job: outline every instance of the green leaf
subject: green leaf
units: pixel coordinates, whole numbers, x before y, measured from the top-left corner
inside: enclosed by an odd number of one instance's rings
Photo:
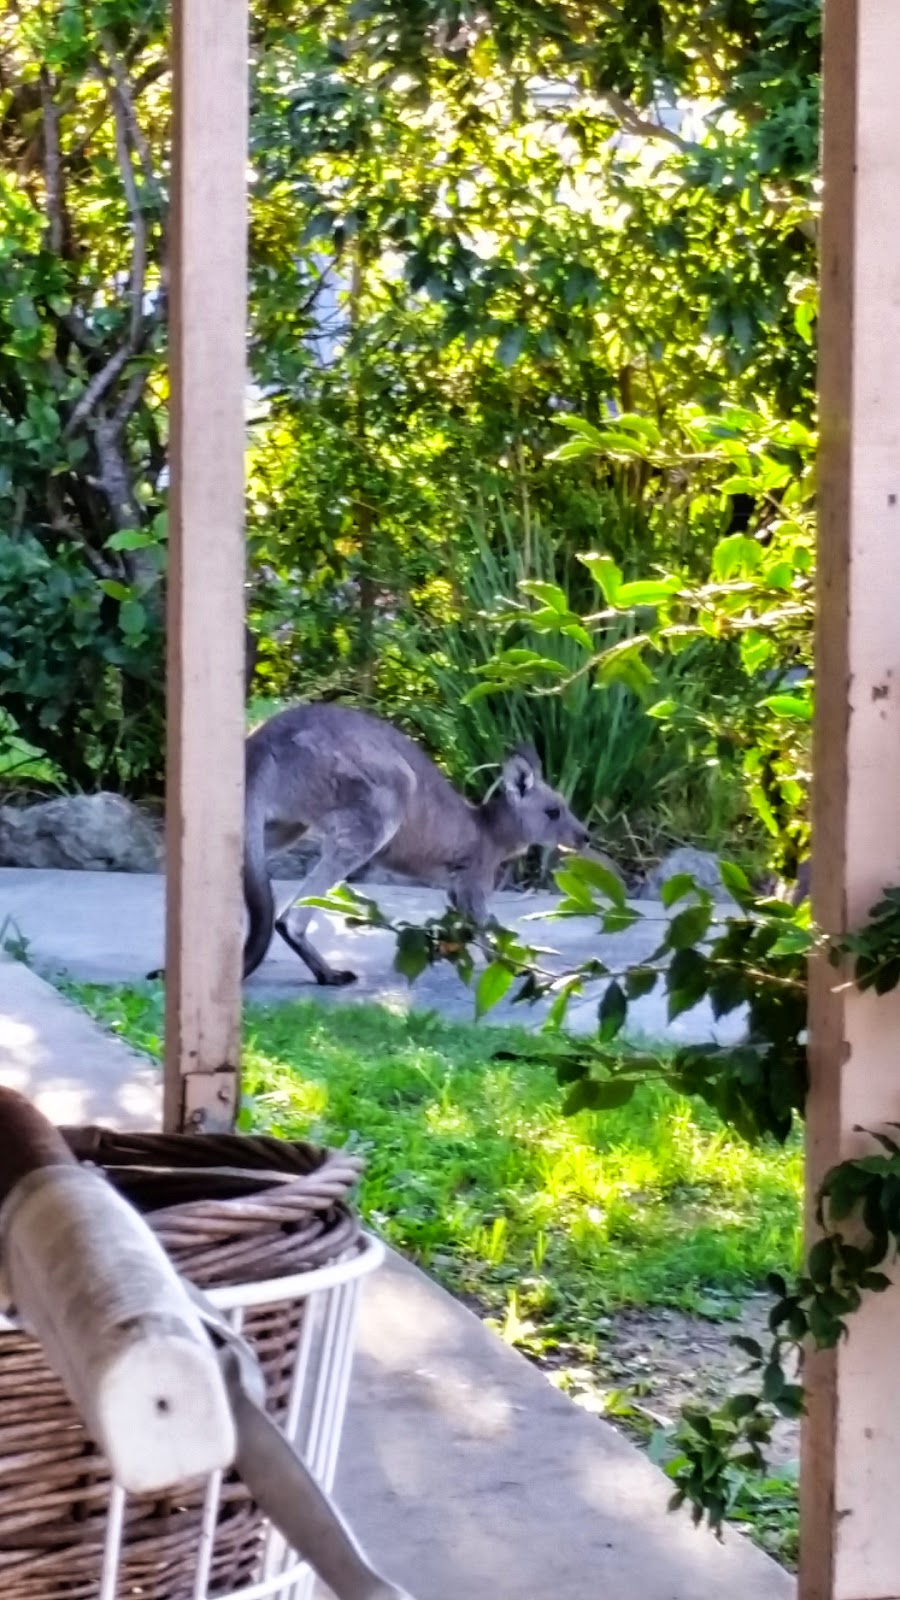
[[[604,913],[602,920],[602,931],[606,934],[615,934],[623,932],[640,920],[641,913],[629,906],[614,906]]]
[[[818,1347],[824,1349],[834,1348],[839,1342],[842,1331],[842,1323],[823,1308],[818,1300],[813,1300],[809,1307],[808,1315],[809,1329]]]
[[[802,1416],[805,1410],[805,1400],[803,1388],[799,1385],[786,1384],[777,1398],[775,1404],[780,1414],[788,1419],[796,1419]]]
[[[751,1414],[757,1409],[759,1402],[757,1395],[749,1393],[738,1393],[729,1397],[722,1408],[725,1414],[732,1420],[739,1420]]]
[[[704,939],[712,921],[712,908],[708,903],[687,907],[676,915],[670,922],[666,936],[666,943],[672,950],[679,950],[695,945]]]
[[[548,453],[546,459],[550,461],[564,461],[578,458],[587,454],[595,453],[595,447],[585,439],[577,439],[568,440]]]
[[[779,936],[768,952],[769,956],[774,957],[784,955],[805,954],[813,949],[815,942],[815,937],[811,929],[798,927],[789,929]]]
[[[107,548],[116,551],[127,551],[157,546],[158,541],[154,535],[137,529],[125,529],[114,533],[105,541]]]
[[[566,869],[570,877],[579,879],[594,889],[605,895],[617,907],[625,907],[625,889],[617,875],[601,863],[586,857],[578,857],[571,860]],[[558,883],[560,877],[557,873],[556,878]]]
[[[636,434],[650,444],[661,444],[662,436],[658,425],[650,419],[631,412],[626,412],[619,415],[616,419],[616,429],[623,430]]]
[[[811,700],[788,694],[776,694],[765,698],[761,702],[762,706],[775,712],[777,716],[809,722],[813,715],[813,706]]]
[[[740,645],[741,660],[746,671],[751,677],[772,659],[776,646],[770,637],[754,629],[747,629],[741,634]]]
[[[475,1001],[476,1016],[480,1017],[495,1006],[506,994],[514,979],[514,972],[502,963],[494,962],[485,968],[480,977],[476,988]]]
[[[655,682],[653,671],[644,659],[645,640],[625,640],[606,650],[599,660],[597,667],[597,687],[603,687],[611,683],[620,682],[641,697]]]
[[[629,1102],[637,1087],[633,1081],[621,1079],[600,1081],[586,1078],[576,1083],[563,1103],[563,1114],[570,1115],[582,1110],[607,1110],[619,1108]]]
[[[760,545],[754,540],[740,534],[736,534],[727,537],[718,543],[713,554],[712,571],[715,578],[723,582],[739,577],[746,577],[758,571],[762,561],[762,551]]]
[[[741,868],[732,862],[722,861],[720,865],[720,876],[725,887],[736,902],[743,907],[754,900],[753,890],[747,877]]]
[[[621,569],[610,556],[599,553],[587,553],[578,557],[588,569],[594,580],[601,589],[609,605],[615,608],[617,601],[617,597],[623,582],[623,575]]]
[[[859,1281],[861,1288],[878,1293],[883,1292],[891,1287],[892,1281],[888,1276],[881,1272],[869,1270],[862,1273]]]
[[[668,909],[681,898],[697,889],[692,873],[677,873],[663,883],[660,890],[660,897],[664,906]]]
[[[124,632],[129,635],[138,635],[146,629],[147,615],[144,605],[136,599],[129,599],[122,603],[119,614],[120,623]]]
[[[395,970],[405,977],[410,985],[430,963],[430,942],[425,931],[419,928],[403,928],[398,935],[394,964]]]
[[[558,869],[554,874],[555,883],[566,897],[567,902],[564,908],[567,911],[578,910],[588,915],[596,909],[590,888],[574,870],[574,861],[572,865]]]
[[[756,1340],[751,1337],[742,1335],[736,1335],[731,1338],[730,1343],[754,1361],[762,1362],[764,1353],[762,1345]]]
[[[646,967],[635,967],[630,969],[625,976],[625,991],[629,1001],[641,998],[653,990],[657,982],[659,974],[654,969]]]
[[[605,991],[598,1009],[599,1031],[600,1039],[608,1041],[619,1033],[627,1017],[628,1003],[625,993],[617,980],[612,980]]]
[[[129,601],[132,597],[132,592],[129,586],[117,580],[105,579],[100,581],[99,587],[111,598],[123,603]]]
[[[584,418],[570,415],[560,415],[555,418],[557,424],[581,436],[595,445],[599,445],[602,436],[598,429]]]
[[[677,702],[672,699],[664,699],[646,708],[646,715],[658,720],[665,720],[669,718],[677,711],[678,707]]]
[[[569,609],[567,598],[564,592],[558,585],[540,580],[521,580],[518,585],[519,590],[530,597],[536,598],[555,611],[564,614],[568,614]]]
[[[711,965],[709,975],[709,986],[708,993],[714,1016],[717,1020],[734,1010],[748,999],[752,984],[743,967],[732,967]]]
[[[826,1236],[816,1242],[810,1250],[807,1263],[807,1269],[809,1276],[817,1287],[829,1284],[831,1280],[832,1270],[835,1259],[835,1240],[830,1236]]]
[[[335,216],[327,211],[319,211],[313,215],[307,223],[301,236],[301,243],[311,243],[318,239],[329,238],[333,235],[336,220]]]
[[[730,477],[721,483],[718,491],[725,497],[730,497],[737,494],[749,496],[755,498],[759,492],[760,486],[758,480],[748,475],[737,474]]]
[[[528,336],[528,329],[524,324],[510,325],[499,340],[496,349],[497,358],[502,365],[508,368],[515,364],[525,348]]]
[[[549,1031],[560,1029],[564,1022],[571,1000],[575,994],[580,992],[581,988],[580,982],[573,981],[566,984],[554,998],[548,1012],[544,1026]]]
[[[619,609],[648,605],[658,605],[676,593],[680,587],[680,581],[673,577],[667,579],[652,581],[635,581],[622,584],[617,594],[616,605]]]
[[[693,1008],[707,991],[709,968],[706,958],[694,948],[680,948],[676,953],[666,973],[666,982],[668,993],[667,1013],[670,1022],[684,1012]]]
[[[776,1402],[784,1391],[786,1383],[785,1374],[779,1362],[771,1361],[765,1368],[762,1388],[763,1398],[771,1403]]]

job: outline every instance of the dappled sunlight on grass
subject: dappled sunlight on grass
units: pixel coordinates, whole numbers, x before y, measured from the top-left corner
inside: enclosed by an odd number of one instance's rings
[[[510,1036],[502,1030],[447,1025],[426,1014],[399,1016],[362,1004],[325,1010],[308,1001],[269,1009],[249,1006],[246,1020],[244,1125],[327,1143],[351,1143],[367,1156],[360,1202],[375,1226],[454,1288],[474,1294],[487,1307],[502,1308],[516,1287],[520,1311],[588,1329],[601,1313],[622,1305],[672,1304],[692,1310],[710,1290],[736,1296],[798,1260],[799,1203],[802,1175],[799,1147],[746,1146],[706,1110],[650,1085],[620,1110],[561,1116],[562,1092],[547,1066],[525,1060],[490,1061],[489,1052]],[[79,995],[109,1026],[149,1048],[159,1043],[158,992],[80,990]]]

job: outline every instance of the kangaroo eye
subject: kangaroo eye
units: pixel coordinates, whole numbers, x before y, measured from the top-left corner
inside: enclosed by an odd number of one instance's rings
[[[546,807],[546,813],[547,818],[554,821],[560,819],[561,811],[559,806]]]

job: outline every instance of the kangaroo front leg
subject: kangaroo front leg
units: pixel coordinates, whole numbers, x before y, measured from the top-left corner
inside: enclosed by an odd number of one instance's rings
[[[488,919],[488,901],[483,879],[470,876],[460,876],[450,885],[448,897],[451,905],[477,928],[483,927]]]

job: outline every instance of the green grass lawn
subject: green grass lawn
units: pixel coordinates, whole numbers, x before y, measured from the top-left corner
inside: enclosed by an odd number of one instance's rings
[[[721,1128],[712,1113],[650,1086],[619,1111],[561,1116],[561,1093],[549,1068],[532,1060],[490,1061],[489,1050],[505,1038],[502,1030],[446,1024],[428,1015],[396,1016],[379,1007],[356,1005],[326,1009],[307,1001],[274,1008],[247,1006],[244,1061],[247,1127],[329,1143],[353,1143],[368,1159],[359,1199],[364,1213],[383,1235],[457,1291],[473,1295],[491,1309],[505,1308],[515,1288],[519,1307],[547,1322],[562,1317],[569,1336],[589,1337],[598,1314],[623,1306],[669,1305],[708,1312],[762,1281],[767,1272],[797,1265],[801,1158],[799,1147],[747,1146]],[[161,1005],[159,990],[77,987],[71,992],[101,1021],[152,1054],[160,1049]]]
[[[648,1085],[624,1109],[562,1117],[562,1093],[547,1065],[527,1059],[492,1061],[489,1052],[510,1037],[510,1030],[447,1024],[426,1014],[395,1015],[382,1008],[355,1004],[332,1008],[303,1001],[271,1008],[246,1006],[242,1127],[325,1143],[351,1144],[367,1156],[359,1203],[368,1221],[388,1240],[493,1321],[503,1336],[545,1366],[559,1385],[647,1441],[653,1431],[625,1346],[612,1351],[616,1313],[664,1306],[726,1320],[740,1314],[742,1299],[773,1270],[789,1271],[798,1265],[802,1167],[800,1145],[749,1147],[723,1129],[708,1109]],[[70,984],[66,990],[104,1024],[153,1056],[161,1052],[162,1002],[158,986],[122,990]],[[796,1487],[788,1471],[765,1483],[749,1482],[736,1511],[755,1539],[790,1563],[796,1547]]]

